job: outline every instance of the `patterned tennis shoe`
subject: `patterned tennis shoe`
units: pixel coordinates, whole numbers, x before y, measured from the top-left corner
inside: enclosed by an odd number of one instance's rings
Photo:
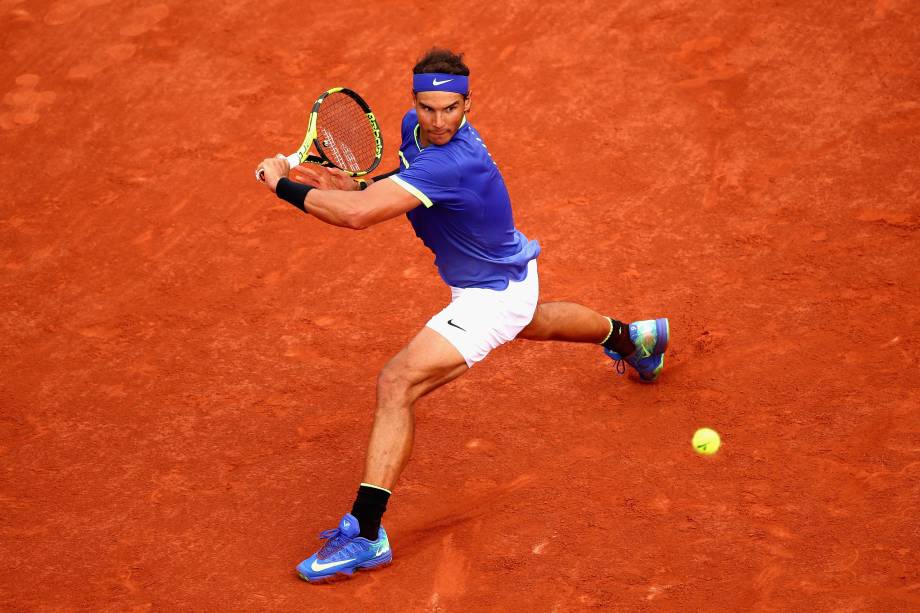
[[[616,362],[617,373],[625,374],[625,367],[624,362],[636,369],[642,381],[647,382],[652,382],[656,380],[664,366],[664,353],[667,348],[669,339],[669,323],[667,317],[658,319],[633,322],[629,324],[629,335],[636,347],[636,351],[632,355],[625,357],[609,349],[604,350],[607,355]]]
[[[392,561],[392,554],[387,535],[382,526],[379,530],[378,539],[373,541],[358,536],[360,532],[358,520],[348,512],[343,517],[336,529],[324,531],[319,536],[327,541],[319,551],[299,564],[296,569],[302,579],[312,582],[320,582],[328,580],[338,574],[351,575],[358,569],[370,569],[385,565]]]

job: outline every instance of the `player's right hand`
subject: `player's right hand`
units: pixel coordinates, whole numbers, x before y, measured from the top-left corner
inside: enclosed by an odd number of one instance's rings
[[[307,164],[297,167],[296,172],[302,176],[305,182],[320,189],[327,190],[334,190],[353,191],[358,189],[357,183],[352,179],[350,175],[337,168],[331,167],[323,167],[310,164]]]

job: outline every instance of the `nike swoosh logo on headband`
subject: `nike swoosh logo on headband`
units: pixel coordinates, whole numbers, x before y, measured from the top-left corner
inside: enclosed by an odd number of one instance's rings
[[[438,79],[433,79],[432,83],[434,87],[435,86],[438,86],[453,81],[453,79],[449,79],[441,81],[436,80]]]

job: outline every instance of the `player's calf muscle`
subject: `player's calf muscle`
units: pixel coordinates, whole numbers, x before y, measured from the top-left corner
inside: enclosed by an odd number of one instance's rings
[[[596,343],[600,342],[609,331],[609,323],[607,319],[598,313],[580,304],[569,302],[554,302],[552,303],[542,303],[538,305],[531,323],[520,332],[518,337],[528,340],[551,340],[575,342]]]

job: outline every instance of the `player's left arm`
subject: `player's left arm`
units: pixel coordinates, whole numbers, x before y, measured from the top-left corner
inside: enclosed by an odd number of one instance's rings
[[[354,229],[363,229],[403,214],[420,205],[420,200],[391,180],[376,181],[363,191],[322,190],[316,189],[309,191],[304,204],[306,212],[328,224]]]
[[[354,229],[362,229],[403,214],[419,205],[421,200],[390,180],[377,180],[362,191],[354,191],[358,187],[348,178],[347,185],[334,185],[339,180],[345,180],[334,172],[327,175],[333,182],[332,189],[317,189],[289,180],[287,176],[290,170],[287,161],[280,156],[263,160],[260,166],[264,172],[264,184],[281,198],[328,224]],[[348,189],[333,189],[338,186]]]

